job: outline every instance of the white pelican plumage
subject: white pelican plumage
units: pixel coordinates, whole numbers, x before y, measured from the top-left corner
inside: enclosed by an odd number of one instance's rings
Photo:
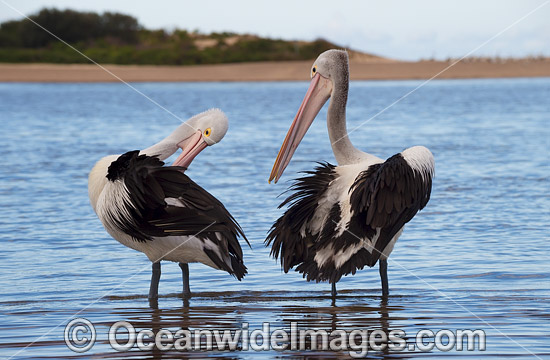
[[[434,171],[434,157],[427,148],[420,146],[411,147],[385,160],[361,151],[354,147],[348,137],[345,117],[349,83],[348,52],[339,50],[330,50],[321,54],[312,66],[310,86],[279,152],[269,179],[278,181],[307,130],[320,110],[329,98],[327,125],[334,155],[339,166],[321,164],[313,171],[308,171],[304,177],[297,179],[291,190],[296,191],[279,206],[291,205],[273,225],[266,239],[266,246],[272,245],[271,254],[280,259],[283,270],[287,272],[294,267],[309,281],[329,281],[332,285],[332,297],[336,296],[336,284],[342,276],[353,274],[366,265],[372,267],[379,261],[383,297],[389,294],[387,275],[387,259],[404,227],[429,201]]]
[[[158,143],[142,151],[137,150],[118,155],[107,156],[98,161],[90,172],[88,188],[92,207],[110,235],[124,245],[144,253],[152,263],[152,277],[149,294],[150,299],[158,299],[158,285],[161,272],[160,260],[179,262],[183,275],[183,296],[190,296],[188,263],[199,262],[219,270],[223,270],[241,280],[247,272],[243,259],[243,253],[238,240],[239,236],[248,241],[238,223],[218,200],[183,173],[192,161],[203,149],[220,141],[228,130],[228,122],[224,113],[217,109],[211,109],[193,117],[181,125],[167,137]],[[172,166],[165,166],[163,161],[176,152],[180,147],[183,151]]]

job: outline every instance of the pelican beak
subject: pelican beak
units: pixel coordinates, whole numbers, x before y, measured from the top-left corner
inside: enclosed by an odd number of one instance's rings
[[[270,176],[269,181],[273,180],[277,183],[291,159],[294,153],[313,121],[325,103],[330,97],[332,89],[332,82],[326,78],[317,73],[312,79],[304,99],[285,138],[277,157]]]
[[[178,147],[182,149],[182,152],[174,162],[172,166],[178,166],[182,167],[187,168],[193,160],[208,144],[204,140],[202,136],[202,131],[198,130],[191,136],[179,143],[178,142]]]

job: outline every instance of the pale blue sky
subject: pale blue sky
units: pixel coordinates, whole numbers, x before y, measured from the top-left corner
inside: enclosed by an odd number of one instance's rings
[[[258,0],[212,0],[190,1],[163,0],[147,1],[123,0],[96,0],[88,2],[79,2],[72,0],[0,0],[0,22],[21,17],[2,2],[7,3],[28,15],[44,7],[70,8],[79,10],[106,11],[116,11],[134,15],[145,27],[170,29],[176,27],[192,30],[197,29],[203,32],[220,31],[231,31],[241,33],[250,33],[277,38],[310,40],[322,37],[346,47],[400,59],[411,60],[434,57],[438,58],[461,57],[542,4],[541,8],[477,51],[473,55],[505,56],[550,55],[550,0],[477,0],[445,1],[433,0],[399,1],[297,0],[264,1]]]

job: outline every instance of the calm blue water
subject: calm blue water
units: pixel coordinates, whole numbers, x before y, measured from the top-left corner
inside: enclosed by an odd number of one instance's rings
[[[187,305],[177,296],[182,284],[178,265],[164,262],[158,310],[148,308],[147,298],[151,265],[144,255],[123,246],[108,236],[87,202],[87,173],[100,157],[146,147],[166,136],[180,122],[123,84],[0,84],[0,246],[0,356],[13,359],[44,358],[152,358],[205,357],[207,353],[114,352],[106,341],[109,325],[125,319],[142,328],[236,329],[245,321],[255,330],[268,320],[273,328],[286,328],[291,320],[302,326],[319,329],[403,329],[409,339],[420,329],[484,329],[487,335],[486,352],[373,352],[369,355],[381,358],[436,357],[451,354],[454,358],[469,357],[550,358],[550,78],[433,81],[351,134],[355,146],[384,158],[419,143],[430,148],[436,159],[436,176],[430,204],[408,224],[389,261],[390,299],[381,301],[378,269],[367,269],[341,280],[336,306],[331,306],[328,284],[306,283],[298,273],[283,274],[262,244],[267,231],[280,214],[278,197],[298,171],[312,169],[314,161],[334,161],[325,126],[326,110],[322,110],[277,186],[266,182],[278,150],[307,88],[306,82],[181,84],[149,83],[134,86],[184,119],[213,106],[225,110],[231,122],[225,139],[196,158],[187,174],[221,200],[242,225],[253,247],[244,251],[249,274],[241,283],[228,275],[199,264],[191,264],[191,288],[195,295]],[[354,128],[418,85],[418,81],[352,82],[348,107],[348,128]],[[63,327],[75,317],[84,317],[95,323],[99,341],[87,354],[72,353],[63,343]],[[213,357],[264,358],[346,357],[345,353],[284,351],[213,353]]]

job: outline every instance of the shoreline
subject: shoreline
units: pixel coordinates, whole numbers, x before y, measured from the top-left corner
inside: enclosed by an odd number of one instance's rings
[[[455,64],[449,61],[425,61],[411,62],[389,61],[359,61],[350,60],[351,80],[415,80],[430,79],[437,74],[436,79],[538,77],[550,77],[550,59],[532,60],[509,60],[501,62],[475,61],[462,61]],[[202,82],[307,81],[312,61],[297,61],[293,62],[266,62],[179,66],[123,65],[101,65],[126,82]],[[121,81],[95,64],[47,64],[43,63],[21,64],[0,63],[0,82],[57,82],[61,83],[84,82],[118,82]]]

